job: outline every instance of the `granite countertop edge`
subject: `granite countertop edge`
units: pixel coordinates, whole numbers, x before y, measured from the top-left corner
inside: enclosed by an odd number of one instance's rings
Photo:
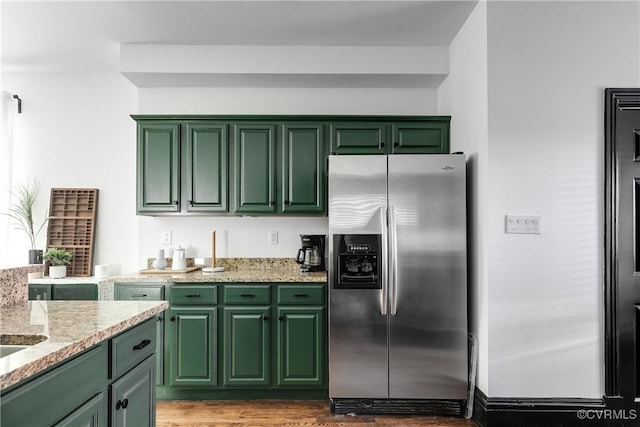
[[[40,373],[49,368],[75,355],[136,325],[141,323],[168,308],[168,301],[145,301],[143,307],[103,328],[97,328],[81,337],[67,342],[44,342],[0,359],[0,391],[4,391],[20,382]],[[0,324],[0,333],[5,334],[23,334],[28,331],[17,328]],[[59,301],[60,304],[67,304],[69,308],[69,316],[74,316],[73,308],[75,301]],[[98,305],[113,304],[113,301],[93,301],[89,303]],[[20,362],[12,362],[11,357],[19,354]],[[88,303],[85,301],[77,301],[77,303]],[[136,302],[137,306],[141,306],[140,302]],[[119,304],[130,302],[115,302]],[[11,306],[4,309],[11,309]],[[51,301],[46,301],[51,305]]]
[[[118,276],[113,276],[108,278],[109,282],[118,283],[150,282],[169,283],[194,282],[203,283],[249,283],[253,282],[272,283],[294,283],[298,282],[317,283],[323,283],[327,282],[327,271],[302,273],[288,269],[252,269],[250,270],[232,270],[216,273],[204,273],[200,270],[188,273],[178,273],[154,274],[134,273]]]

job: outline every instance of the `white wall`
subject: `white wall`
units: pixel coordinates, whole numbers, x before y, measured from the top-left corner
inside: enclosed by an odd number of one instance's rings
[[[436,89],[312,88],[140,88],[138,113],[143,114],[373,114],[436,114]],[[168,256],[177,245],[187,248],[187,256],[209,257],[211,252],[211,231],[216,230],[218,257],[295,257],[300,243],[299,234],[328,234],[328,222],[326,217],[159,217],[139,217],[139,246],[138,261],[141,267],[147,258],[156,256],[158,249],[164,249]],[[172,231],[173,239],[172,245],[164,246],[160,244],[161,231]],[[268,245],[267,238],[269,231],[279,231],[279,245]]]
[[[478,4],[450,46],[450,73],[438,90],[438,114],[451,115],[451,152],[461,151],[465,153],[467,160],[468,194],[468,272],[469,324],[470,332],[478,339],[479,347],[477,381],[478,388],[487,394],[489,379],[488,365],[487,296],[488,292],[487,273],[486,213],[487,207],[487,177],[488,163],[487,152],[488,138],[487,83],[487,28],[486,3],[482,2]]]
[[[487,394],[492,397],[575,397],[598,398],[603,395],[602,271],[603,197],[603,89],[607,87],[639,86],[638,2],[488,2],[488,128],[490,165],[486,190],[488,194],[489,293],[488,300],[489,381]],[[504,233],[504,214],[542,215],[542,235],[521,235]]]
[[[46,73],[25,72],[21,73],[3,73],[4,88],[20,95],[23,101],[22,114],[16,116],[14,134],[14,184],[37,178],[41,185],[41,193],[36,205],[37,217],[41,218],[49,208],[50,188],[99,188],[94,260],[96,264],[112,264],[111,273],[129,272],[137,268],[136,258],[138,242],[137,222],[135,212],[135,122],[128,116],[137,109],[137,89],[117,72],[67,73]],[[27,261],[28,240],[18,230],[12,230],[8,244],[11,249],[5,265],[24,265]],[[46,246],[46,228],[38,238],[39,248]]]

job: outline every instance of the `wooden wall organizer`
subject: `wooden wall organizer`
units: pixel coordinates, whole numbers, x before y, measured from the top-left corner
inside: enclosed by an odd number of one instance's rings
[[[98,196],[98,189],[51,188],[47,244],[47,248],[54,247],[67,250],[73,254],[71,265],[67,266],[67,276],[74,277],[87,277],[92,275],[93,257]]]

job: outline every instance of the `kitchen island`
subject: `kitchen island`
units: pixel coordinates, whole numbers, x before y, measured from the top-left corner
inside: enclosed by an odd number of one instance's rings
[[[122,406],[125,399],[117,399],[119,392],[130,391],[129,379],[139,379],[149,375],[152,385],[155,367],[155,316],[169,307],[165,301],[28,301],[0,308],[2,347],[12,344],[28,344],[28,339],[39,337],[42,341],[0,358],[0,391],[2,398],[2,425],[30,425],[30,419],[46,424],[63,420],[93,419],[105,422],[122,416],[128,404]],[[154,416],[146,404],[142,418]],[[146,398],[155,408],[155,395],[147,393]],[[127,416],[133,415],[136,410],[132,405]]]

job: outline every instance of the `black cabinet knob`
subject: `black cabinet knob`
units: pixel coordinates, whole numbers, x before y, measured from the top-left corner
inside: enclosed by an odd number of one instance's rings
[[[283,315],[282,317],[281,315],[278,319],[281,321],[285,320],[284,319]]]
[[[170,318],[170,322],[171,320],[172,322],[176,320],[176,318],[177,317],[173,316]]]
[[[128,407],[128,399],[124,398],[126,399],[120,400],[119,399],[117,403],[116,404],[116,410],[119,410],[120,408],[125,409]]]
[[[268,316],[264,316],[263,319],[264,321],[268,321]]]
[[[384,143],[380,143],[380,148],[384,148],[385,144]]]
[[[394,147],[399,147],[399,143],[397,142],[395,142],[394,145]]]

